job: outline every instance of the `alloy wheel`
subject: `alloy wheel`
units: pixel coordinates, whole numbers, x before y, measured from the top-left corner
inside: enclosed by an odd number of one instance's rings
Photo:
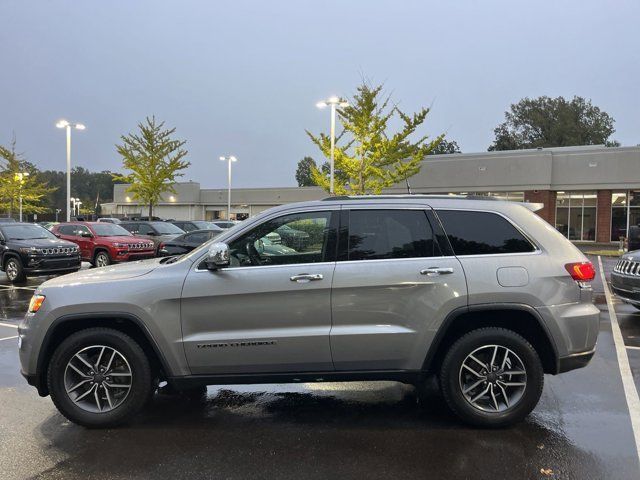
[[[109,264],[109,260],[106,254],[104,253],[100,253],[96,256],[96,260],[95,262],[97,267],[101,267],[108,266]]]
[[[459,385],[464,398],[475,408],[484,412],[500,413],[512,408],[522,399],[527,383],[527,377],[526,370],[522,361],[514,351],[501,345],[486,345],[476,349],[468,355],[462,363],[459,372]]]
[[[67,394],[74,404],[83,410],[93,413],[105,413],[113,410],[122,404],[129,394],[133,380],[132,371],[128,361],[122,353],[111,347],[103,345],[93,345],[82,349],[72,356],[68,362],[64,374],[64,385]]]
[[[17,265],[15,260],[9,260],[6,266],[6,273],[8,278],[12,281],[16,279],[18,275],[18,265]]]

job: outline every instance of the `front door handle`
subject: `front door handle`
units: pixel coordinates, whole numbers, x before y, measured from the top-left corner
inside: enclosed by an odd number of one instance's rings
[[[300,283],[306,283],[310,281],[316,281],[324,279],[322,274],[308,274],[304,273],[302,274],[295,275],[290,277],[290,280],[293,281]]]
[[[420,271],[420,274],[430,276],[434,276],[446,274],[451,274],[454,272],[453,268],[449,267],[430,267]]]

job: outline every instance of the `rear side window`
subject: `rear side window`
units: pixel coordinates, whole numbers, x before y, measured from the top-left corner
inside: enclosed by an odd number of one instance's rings
[[[523,253],[535,251],[534,246],[507,220],[498,214],[486,212],[443,210],[438,210],[437,213],[442,223],[447,236],[456,255],[478,255],[512,253]]]
[[[349,214],[349,230],[347,252],[348,250],[347,260],[362,260],[425,257],[440,256],[441,252],[437,243],[434,239],[433,232],[425,212],[421,210],[351,210]]]

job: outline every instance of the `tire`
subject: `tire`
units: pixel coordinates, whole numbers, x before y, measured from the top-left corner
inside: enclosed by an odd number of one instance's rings
[[[512,425],[524,419],[536,406],[542,393],[544,378],[543,368],[537,353],[530,343],[515,332],[504,328],[490,327],[471,331],[459,339],[451,346],[444,359],[440,372],[440,385],[443,396],[448,406],[461,420],[474,426],[496,428]],[[497,371],[488,372],[481,365],[494,365]],[[465,366],[470,366],[475,375]],[[481,362],[476,362],[470,355]],[[505,395],[510,402],[505,402]]]
[[[6,261],[4,269],[8,279],[10,283],[20,283],[26,281],[26,275],[22,263],[19,259],[14,257],[11,257]]]
[[[91,428],[103,428],[116,426],[127,421],[143,407],[152,394],[152,379],[149,361],[142,349],[131,337],[119,331],[107,328],[91,328],[74,333],[66,338],[56,349],[49,363],[47,374],[47,381],[50,394],[55,405],[62,415],[74,423]],[[99,363],[102,368],[111,367],[103,374],[94,368]],[[77,358],[77,353],[81,353],[81,359]],[[130,387],[126,388],[128,378]]]
[[[101,250],[99,250],[95,255],[94,257],[93,264],[95,267],[102,267],[110,265],[112,262],[108,252]]]

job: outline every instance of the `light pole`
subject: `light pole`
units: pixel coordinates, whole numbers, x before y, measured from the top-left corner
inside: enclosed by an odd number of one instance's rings
[[[66,120],[61,120],[56,123],[57,128],[66,128],[66,164],[67,168],[66,203],[66,221],[69,222],[71,214],[71,199],[70,195],[71,185],[71,127],[82,131],[86,128],[83,124],[77,123],[71,123]]]
[[[232,162],[236,162],[237,158],[234,156],[222,156],[218,158],[222,161],[228,161],[228,197],[227,216],[227,220],[232,220],[230,219],[231,197],[231,173],[232,169],[231,166]]]
[[[82,203],[79,198],[77,198],[75,199],[76,213],[76,217],[79,217],[80,215],[80,208],[82,204]]]
[[[70,197],[69,199],[70,209],[74,214],[75,216],[76,203],[75,205],[76,199],[75,197]],[[70,216],[67,212],[67,221],[70,221]]]
[[[25,180],[29,175],[29,173],[27,172],[20,172],[15,174],[14,179],[19,182],[19,220],[21,223],[23,219],[22,210],[22,188],[24,184]]]
[[[55,210],[55,215],[56,215],[55,219],[57,219],[54,221],[58,222],[58,218],[59,212],[60,214],[62,210],[57,208]]]
[[[337,107],[346,107],[349,105],[347,101],[336,96],[332,96],[326,100],[321,101],[316,104],[317,107],[322,109],[328,106],[331,108],[330,140],[331,144],[330,157],[330,194],[334,195],[334,161],[335,139],[335,133],[336,113]]]

